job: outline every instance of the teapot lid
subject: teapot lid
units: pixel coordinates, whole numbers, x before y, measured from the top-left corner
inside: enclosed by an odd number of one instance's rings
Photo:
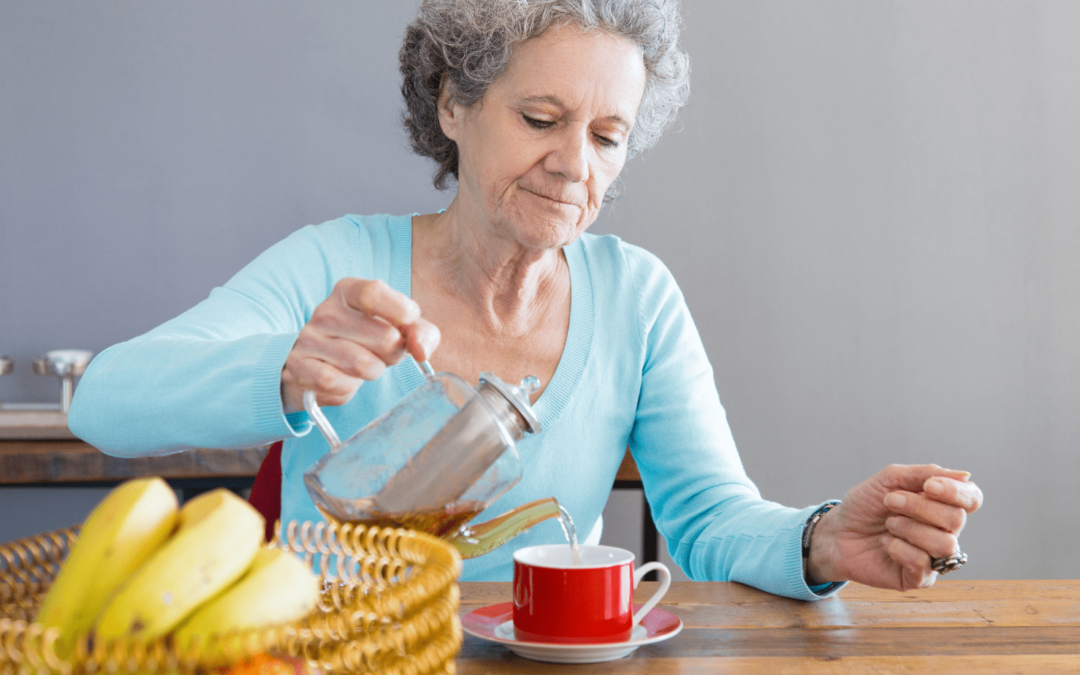
[[[539,389],[540,385],[540,380],[534,376],[528,376],[524,378],[519,386],[509,385],[496,375],[485,371],[479,375],[479,383],[486,383],[494,388],[511,403],[524,420],[527,432],[535,434],[541,432],[541,425],[538,417],[532,407],[529,400],[529,394]]]

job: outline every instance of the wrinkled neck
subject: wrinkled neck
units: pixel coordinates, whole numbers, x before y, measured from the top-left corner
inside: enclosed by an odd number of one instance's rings
[[[414,260],[422,262],[425,279],[462,301],[489,330],[500,334],[519,335],[526,334],[551,305],[565,296],[569,281],[569,270],[561,249],[530,249],[513,240],[465,209],[455,208],[457,199],[445,212],[425,217],[414,229]]]

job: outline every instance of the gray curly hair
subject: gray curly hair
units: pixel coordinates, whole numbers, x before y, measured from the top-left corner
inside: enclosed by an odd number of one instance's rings
[[[442,133],[437,106],[444,74],[449,77],[453,99],[467,108],[482,99],[490,85],[507,71],[515,45],[540,35],[556,24],[571,22],[586,30],[596,29],[628,39],[640,48],[646,69],[646,87],[626,149],[629,157],[654,145],[685,103],[689,93],[689,58],[677,45],[680,29],[679,0],[421,0],[416,19],[407,27],[399,54],[405,110],[402,117],[414,151],[435,161],[434,187],[447,189],[449,176],[458,177],[458,152],[456,144]]]

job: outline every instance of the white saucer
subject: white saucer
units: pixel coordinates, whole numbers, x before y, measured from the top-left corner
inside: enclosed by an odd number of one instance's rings
[[[573,644],[530,642],[520,641],[515,638],[512,619],[513,603],[507,602],[483,607],[468,613],[461,620],[463,631],[478,638],[504,645],[512,652],[522,657],[537,661],[556,663],[593,663],[614,660],[625,657],[641,646],[666,640],[681,632],[682,622],[678,617],[658,607],[651,610],[633,630],[631,638],[624,642],[585,644]]]

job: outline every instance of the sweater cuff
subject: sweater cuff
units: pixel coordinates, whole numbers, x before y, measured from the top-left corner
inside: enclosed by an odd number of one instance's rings
[[[252,407],[255,418],[255,428],[259,435],[272,438],[300,437],[306,435],[310,430],[312,425],[306,414],[301,415],[297,413],[286,416],[281,396],[281,372],[287,357],[298,337],[298,333],[286,333],[272,336],[267,343],[257,362],[253,381],[252,398]]]

